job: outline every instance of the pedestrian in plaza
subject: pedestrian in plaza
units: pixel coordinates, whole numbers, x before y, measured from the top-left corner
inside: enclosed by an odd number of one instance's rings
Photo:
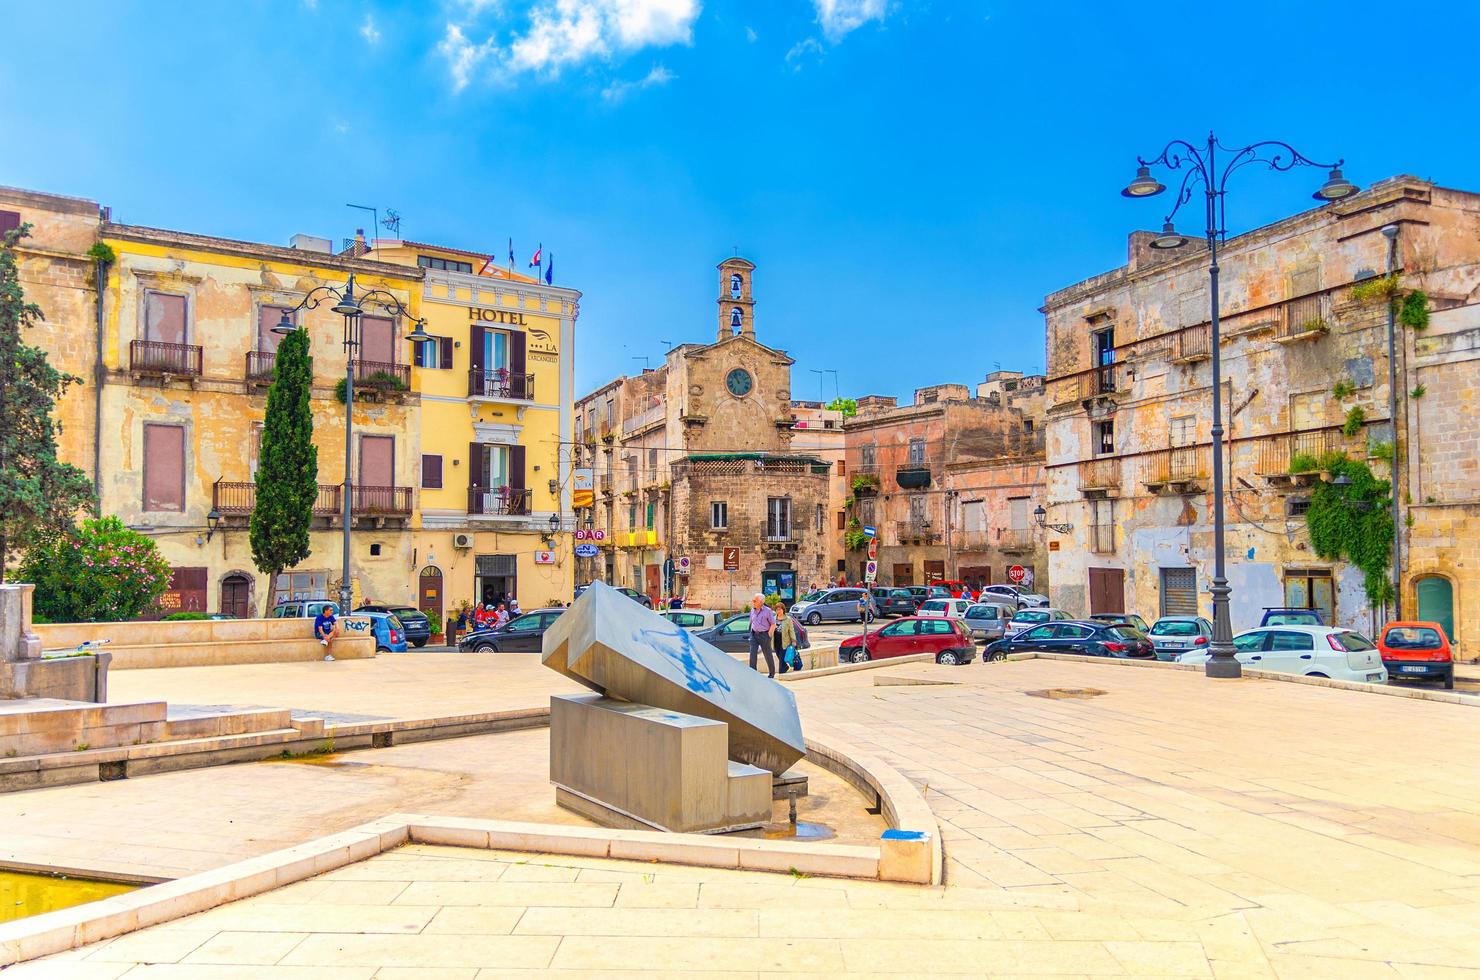
[[[335,659],[330,651],[331,645],[338,635],[338,626],[334,608],[331,604],[325,603],[321,607],[314,621],[314,637],[326,648],[325,661],[331,662]]]
[[[782,612],[776,634],[776,646],[780,662],[779,672],[784,674],[790,670],[800,670],[800,663],[797,653],[798,636],[795,619],[786,612]]]
[[[500,603],[496,612],[493,624],[495,628],[503,626],[508,622],[510,617],[508,609],[505,604]]]
[[[491,617],[490,607],[486,604],[481,604],[475,608],[473,615],[473,624],[474,628],[480,630],[486,627],[490,621]]]
[[[777,627],[777,620],[774,612],[765,602],[765,597],[760,593],[755,593],[751,601],[751,608],[749,616],[750,639],[749,646],[749,664],[752,670],[758,670],[757,653],[764,653],[768,668],[768,677],[775,678],[776,670],[772,649],[772,638]]]
[[[668,607],[671,609],[682,609],[684,602],[684,597],[677,595],[670,598]]]
[[[510,618],[522,615],[522,611],[516,598],[510,598],[508,613]]]

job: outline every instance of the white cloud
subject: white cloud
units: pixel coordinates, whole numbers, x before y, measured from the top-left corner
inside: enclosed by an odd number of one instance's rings
[[[792,67],[794,71],[800,71],[806,60],[811,57],[821,58],[823,50],[822,43],[815,38],[808,37],[798,42],[789,49],[785,56],[786,63]]]
[[[849,33],[871,21],[883,21],[888,11],[888,0],[812,0],[816,11],[817,21],[828,41],[837,42]]]
[[[758,39],[758,34],[752,27],[746,26],[745,31],[745,35],[748,42],[753,43]]]
[[[617,103],[622,101],[634,92],[653,87],[664,85],[677,77],[664,66],[658,65],[653,67],[644,78],[634,81],[613,81],[602,90],[602,98],[608,102]]]
[[[460,91],[466,87],[481,64],[495,49],[493,38],[489,38],[479,44],[472,43],[457,25],[448,23],[443,39],[438,45],[438,52],[447,60],[455,91]]]
[[[367,43],[372,46],[377,45],[381,38],[380,32],[376,26],[373,16],[367,15],[360,28],[360,33]]]
[[[692,43],[692,26],[700,10],[699,0],[549,0],[531,11],[528,28],[512,39],[507,53],[511,70],[556,74],[565,66],[647,47]]]
[[[305,8],[311,11],[316,11],[318,4],[317,0],[302,0],[302,3]]]

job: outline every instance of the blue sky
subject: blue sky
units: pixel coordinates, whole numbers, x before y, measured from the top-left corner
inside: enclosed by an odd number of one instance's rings
[[[818,370],[835,369],[842,394],[905,394],[921,384],[976,381],[993,368],[1043,369],[1043,294],[1123,262],[1126,232],[1159,223],[1163,202],[1126,202],[1118,194],[1139,155],[1216,128],[1228,143],[1284,138],[1315,159],[1346,157],[1348,176],[1363,185],[1401,171],[1480,190],[1473,39],[1480,33],[1480,4],[1246,1],[1235,5],[944,0],[433,0],[421,2],[63,2],[4,4],[5,59],[0,59],[0,183],[91,197],[112,206],[118,220],[282,244],[296,231],[342,238],[364,221],[348,202],[398,209],[405,237],[500,253],[511,235],[522,263],[539,241],[555,256],[557,281],[583,290],[577,372],[581,391],[660,360],[666,342],[709,341],[715,332],[716,264],[736,246],[755,263],[759,338],[796,356],[795,396],[817,397]],[[1268,174],[1242,170],[1229,200],[1230,231],[1240,231],[1306,207],[1323,173]]]

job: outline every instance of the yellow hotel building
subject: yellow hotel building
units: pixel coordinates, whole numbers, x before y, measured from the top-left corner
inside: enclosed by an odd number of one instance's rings
[[[295,314],[310,335],[314,367],[313,407],[320,487],[308,559],[273,582],[253,568],[247,530],[255,493],[253,475],[277,339],[270,327],[317,285],[341,286],[351,273],[360,288],[389,291],[438,339],[415,348],[403,339],[414,324],[366,313],[357,357],[352,480],[352,583],[358,600],[415,605],[446,617],[461,602],[515,596],[526,610],[569,599],[574,585],[569,528],[573,375],[570,360],[579,293],[500,270],[478,276],[484,256],[413,242],[353,239],[337,250],[326,240],[296,235],[290,248],[119,223],[93,201],[0,187],[0,231],[27,222],[33,230],[19,249],[22,286],[46,320],[23,339],[46,349],[54,366],[84,379],[58,402],[62,456],[88,473],[98,488],[100,509],[153,538],[176,573],[165,605],[174,609],[259,617],[284,598],[333,597],[339,588],[346,413],[335,386],[348,372],[341,318],[326,305]],[[98,242],[112,250],[111,263],[88,254]]]

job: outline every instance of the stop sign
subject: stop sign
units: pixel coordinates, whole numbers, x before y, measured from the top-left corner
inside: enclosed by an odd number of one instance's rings
[[[1017,584],[1021,583],[1025,576],[1025,569],[1019,565],[1013,565],[1008,570],[1008,578],[1013,584]]]

